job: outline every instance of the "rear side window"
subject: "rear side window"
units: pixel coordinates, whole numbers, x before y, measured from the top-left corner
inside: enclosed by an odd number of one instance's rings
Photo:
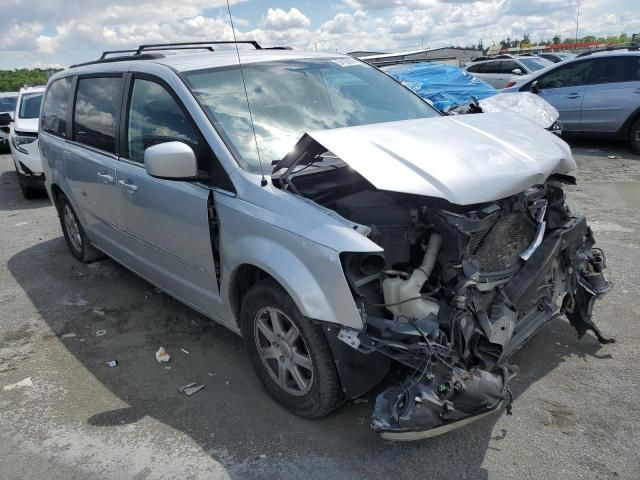
[[[72,77],[66,77],[53,82],[48,88],[44,102],[41,126],[41,130],[61,137],[66,137],[67,117],[67,110],[72,81]]]
[[[467,71],[471,73],[482,73],[484,65],[482,64],[477,64],[479,65],[474,65],[468,68]]]
[[[115,142],[116,120],[119,110],[121,95],[122,77],[89,77],[91,78],[79,78],[74,109],[73,132],[73,139],[78,142],[111,153],[115,153]]]
[[[593,79],[592,83],[598,84],[637,81],[640,77],[640,57],[622,56],[624,57],[614,57],[597,59],[592,77]]]

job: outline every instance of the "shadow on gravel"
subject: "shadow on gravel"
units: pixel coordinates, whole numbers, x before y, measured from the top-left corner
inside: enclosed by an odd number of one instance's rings
[[[25,200],[20,190],[18,178],[15,171],[4,171],[0,173],[0,210],[22,210],[40,208],[46,206],[50,206],[51,204],[44,189],[42,190],[37,198]]]
[[[213,458],[224,465],[232,478],[302,478],[310,479],[367,478],[458,478],[487,479],[487,472],[482,466],[487,449],[501,449],[500,441],[509,435],[509,423],[494,436],[495,416],[434,439],[411,443],[385,443],[370,430],[369,421],[375,392],[367,396],[368,403],[345,405],[329,417],[312,421],[294,416],[276,404],[261,386],[253,372],[239,337],[158,292],[149,284],[109,259],[87,265],[78,263],[69,256],[62,237],[22,250],[8,261],[10,271],[58,338],[92,375],[129,406],[96,414],[84,420],[97,428],[133,424],[145,416],[150,416],[191,437]],[[574,330],[564,320],[555,320],[520,351],[513,361],[521,367],[521,374],[513,383],[515,416],[509,421],[517,422],[518,396],[534,382],[563,362],[566,355],[596,356],[600,346],[592,336],[579,341]],[[176,388],[191,382],[206,384],[205,389],[189,398],[178,392]],[[157,364],[154,353],[161,345],[173,356],[168,364]],[[108,368],[106,361],[118,360],[117,368]],[[67,333],[75,333],[74,338],[62,338]],[[96,337],[98,330],[106,330],[105,334]]]

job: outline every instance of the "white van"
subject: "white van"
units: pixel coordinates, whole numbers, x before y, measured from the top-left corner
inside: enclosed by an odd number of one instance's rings
[[[31,198],[44,189],[44,175],[38,147],[38,133],[40,108],[45,89],[44,85],[34,87],[25,87],[20,91],[14,115],[14,120],[10,128],[9,143],[22,193],[25,198]]]

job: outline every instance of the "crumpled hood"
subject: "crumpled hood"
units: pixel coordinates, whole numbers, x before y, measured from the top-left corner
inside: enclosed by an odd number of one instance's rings
[[[513,93],[502,93],[480,100],[479,103],[484,113],[494,113],[506,111],[515,112],[520,114],[532,120],[543,128],[548,128],[559,119],[559,113],[555,107],[539,96],[528,92],[515,92]]]
[[[467,205],[497,200],[520,192],[533,185],[543,183],[551,173],[566,173],[576,168],[569,146],[556,136],[515,113],[504,112],[491,114],[439,117],[324,130],[307,133],[290,153],[276,167],[274,171],[292,166],[311,151],[330,151],[363,176],[378,189],[441,198],[458,205]]]

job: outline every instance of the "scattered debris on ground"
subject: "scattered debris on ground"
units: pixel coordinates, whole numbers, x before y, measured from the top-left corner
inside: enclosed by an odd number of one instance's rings
[[[163,347],[160,347],[156,353],[155,356],[156,356],[156,360],[160,363],[169,361],[171,357],[165,350]]]
[[[180,348],[180,350],[184,353],[188,355],[190,354],[190,352],[183,348]]]
[[[89,303],[88,302],[82,298],[77,296],[72,295],[68,297],[63,301],[63,305],[68,306],[85,306]]]
[[[118,365],[118,361],[116,360],[109,360],[111,361],[107,361],[106,363],[109,368],[113,368],[117,366]]]
[[[16,388],[30,387],[34,384],[33,383],[30,376],[18,382],[4,386],[3,389],[5,391],[10,391],[15,389]]]
[[[186,396],[190,396],[196,393],[205,387],[203,386],[205,385],[198,385],[197,386],[195,382],[193,382],[178,388],[178,392],[183,392]]]
[[[95,335],[98,336],[102,336],[106,334],[107,332],[108,331],[103,329],[101,330],[96,331]]]

